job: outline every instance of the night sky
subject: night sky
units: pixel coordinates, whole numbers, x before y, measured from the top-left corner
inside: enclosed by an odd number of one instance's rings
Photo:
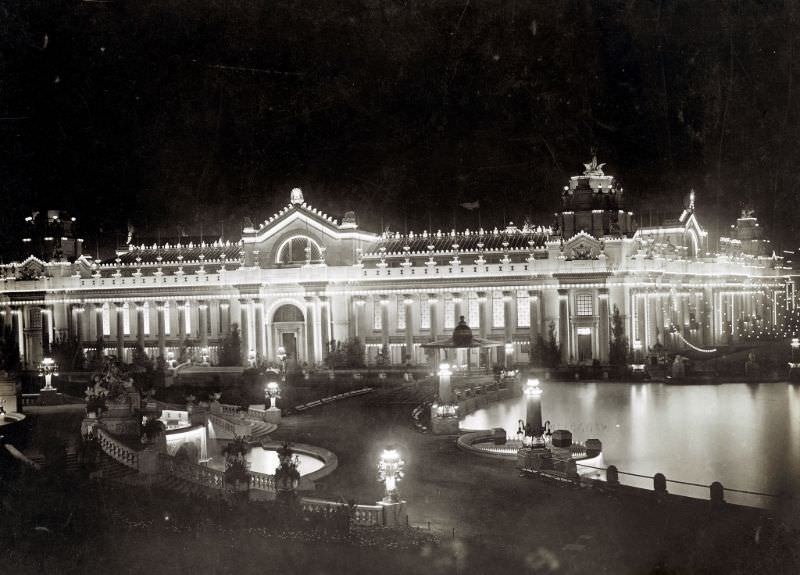
[[[566,178],[580,172],[595,148],[608,173],[619,177],[642,224],[676,214],[689,189],[696,189],[701,220],[709,227],[731,224],[742,205],[752,205],[775,243],[784,248],[797,248],[800,112],[800,14],[792,1],[720,1],[414,1],[118,0],[107,2],[68,0],[0,0],[0,192],[5,200],[0,215],[0,250],[8,250],[30,210],[64,208],[80,218],[82,237],[122,241],[130,221],[140,238],[203,232],[237,238],[244,215],[262,221],[288,200],[289,189],[299,185],[313,205],[338,216],[353,208],[363,226],[371,229],[476,228],[478,214],[458,207],[458,203],[480,201],[484,226],[514,219],[549,225]]]

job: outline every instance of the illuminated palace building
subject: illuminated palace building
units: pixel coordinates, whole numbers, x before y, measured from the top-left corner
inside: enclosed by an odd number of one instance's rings
[[[321,364],[331,344],[357,337],[366,347],[368,362],[425,364],[429,359],[421,344],[450,335],[462,315],[477,336],[513,346],[508,360],[521,364],[529,362],[532,342],[558,340],[562,363],[607,362],[615,307],[633,352],[646,353],[655,349],[707,349],[773,328],[794,296],[789,271],[773,254],[752,213],[745,211],[719,243],[719,253],[708,253],[708,238],[695,209],[693,195],[675,219],[657,227],[635,227],[633,214],[624,207],[622,187],[593,160],[582,174],[571,178],[561,194],[561,207],[548,227],[508,225],[501,229],[376,234],[359,228],[352,211],[339,221],[310,206],[299,189],[291,190],[289,204],[259,225],[245,224],[240,242],[209,241],[126,246],[114,259],[98,262],[80,253],[80,242],[62,238],[68,249],[49,250],[50,255],[1,266],[0,317],[16,339],[27,366],[36,365],[55,338],[78,338],[88,352],[99,348],[130,361],[138,345],[152,357],[174,358],[185,345],[216,364],[222,341],[235,323],[240,329],[242,362],[279,361],[279,351],[302,364]],[[488,361],[503,362],[505,346],[498,346]],[[478,360],[462,351],[457,363]]]

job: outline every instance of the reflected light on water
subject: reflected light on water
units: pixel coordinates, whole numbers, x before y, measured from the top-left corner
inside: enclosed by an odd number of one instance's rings
[[[800,492],[800,389],[784,384],[730,384],[699,386],[672,386],[658,383],[640,384],[603,383],[548,383],[543,383],[542,408],[543,419],[553,421],[553,429],[570,429],[576,442],[596,437],[602,441],[605,465],[615,464],[619,470],[649,476],[641,479],[620,475],[622,483],[652,488],[652,475],[659,472],[672,479],[708,485],[717,480],[728,488],[774,493],[779,491]],[[512,434],[525,412],[524,398],[516,398],[489,406],[465,417],[461,423],[462,429],[485,429],[500,427]],[[708,490],[668,483],[669,492],[708,498]],[[726,500],[752,505],[764,504],[764,500],[742,499],[726,492]]]

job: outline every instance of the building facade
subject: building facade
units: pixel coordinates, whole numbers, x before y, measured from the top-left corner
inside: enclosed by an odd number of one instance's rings
[[[532,342],[553,337],[559,342],[562,363],[608,361],[612,316],[617,309],[633,352],[659,347],[704,349],[736,341],[743,333],[771,329],[794,300],[793,282],[781,259],[774,257],[751,212],[743,213],[728,237],[720,239],[721,253],[710,253],[708,238],[696,214],[693,194],[675,220],[656,227],[635,227],[634,215],[625,209],[624,189],[593,160],[581,175],[572,177],[561,194],[561,205],[551,225],[484,229],[376,234],[359,228],[353,212],[338,220],[310,206],[299,189],[292,190],[288,205],[257,226],[246,221],[241,240],[128,246],[112,260],[97,262],[86,256],[45,261],[32,256],[21,262],[0,266],[0,320],[16,340],[26,365],[36,366],[55,339],[77,338],[88,352],[98,349],[130,361],[137,345],[154,357],[175,358],[181,345],[192,347],[214,364],[222,341],[235,323],[240,329],[242,364],[263,360],[277,362],[283,352],[298,363],[321,364],[332,344],[357,337],[365,344],[369,363],[382,355],[394,364],[427,362],[421,345],[451,332],[462,315],[477,335],[508,344],[512,362],[528,363]],[[460,355],[457,363],[478,360]]]

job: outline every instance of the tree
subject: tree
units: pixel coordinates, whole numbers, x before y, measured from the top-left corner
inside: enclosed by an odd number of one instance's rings
[[[21,362],[18,345],[16,339],[15,332],[7,325],[0,339],[0,369],[9,372],[15,372],[20,368]]]
[[[63,339],[57,339],[50,345],[50,352],[58,366],[65,371],[71,371],[82,370],[85,368],[86,358],[79,341],[74,337],[71,336]]]
[[[613,308],[611,330],[612,338],[609,349],[609,363],[614,366],[623,366],[627,364],[628,360],[628,339],[624,331],[624,324],[618,308],[615,304]]]
[[[241,365],[241,344],[238,326],[239,325],[234,323],[231,327],[231,331],[222,342],[219,362],[221,366],[237,366]]]
[[[553,368],[558,367],[561,362],[560,346],[557,339],[555,331],[556,329],[555,323],[551,321],[548,327],[548,339],[543,359],[546,367]]]

